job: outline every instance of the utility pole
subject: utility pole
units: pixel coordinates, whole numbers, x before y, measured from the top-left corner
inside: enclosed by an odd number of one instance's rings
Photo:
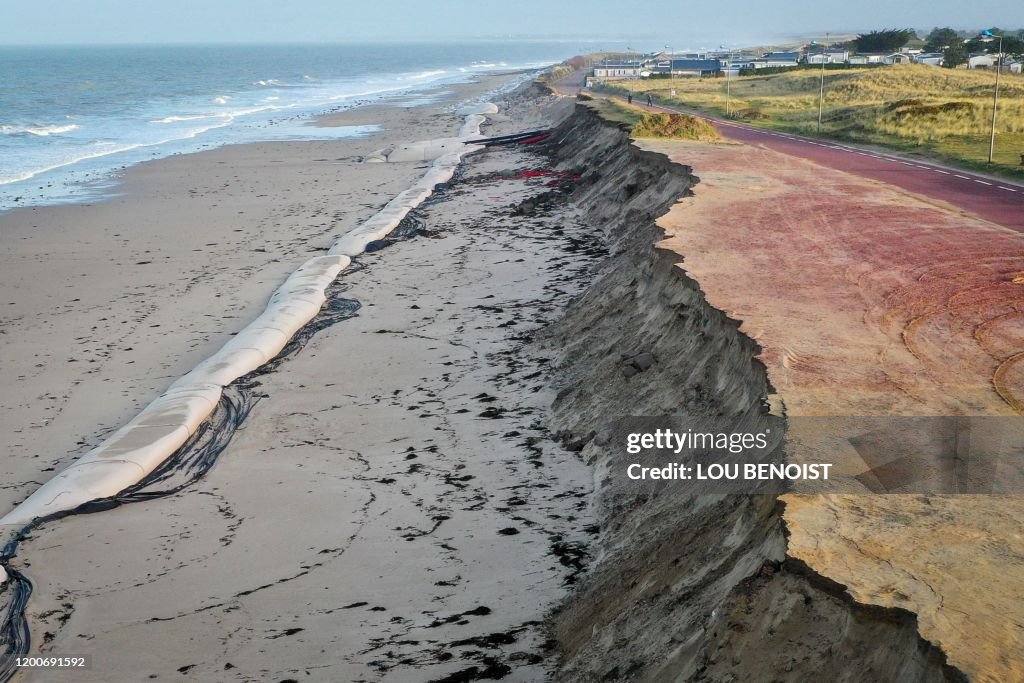
[[[727,82],[727,91],[726,112],[727,118],[731,117],[731,65],[726,68]]]
[[[819,101],[817,131],[820,136],[822,126],[823,110],[824,78],[825,80],[825,64],[827,60],[826,52],[828,45],[828,40],[829,34],[826,32],[826,40],[821,54],[822,62],[820,78]]]
[[[988,160],[989,165],[993,163],[995,139],[996,135],[997,112],[1002,54],[1003,36],[999,35],[999,47],[996,62],[996,75],[994,93],[992,119]]]

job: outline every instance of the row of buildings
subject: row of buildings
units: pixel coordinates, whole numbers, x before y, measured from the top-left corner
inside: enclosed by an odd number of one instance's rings
[[[678,55],[667,52],[623,58],[602,60],[594,65],[591,76],[597,80],[634,79],[662,75],[681,77],[736,76],[742,71],[748,72],[771,68],[795,67],[804,64],[892,65],[916,63],[942,67],[943,53],[926,53],[918,49],[906,48],[894,53],[853,53],[843,48],[810,48],[799,51],[773,52],[756,55],[740,52],[724,51]],[[986,53],[976,53],[969,56],[968,68],[988,68],[994,66],[996,56]],[[1015,61],[1004,67],[1012,72],[1021,73],[1021,62]]]

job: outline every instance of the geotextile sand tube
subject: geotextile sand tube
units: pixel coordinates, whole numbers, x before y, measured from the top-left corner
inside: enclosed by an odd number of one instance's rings
[[[336,241],[327,254],[307,260],[275,290],[262,314],[213,354],[175,382],[128,423],[39,488],[0,520],[0,526],[22,527],[39,518],[67,512],[93,500],[110,497],[136,484],[174,454],[215,410],[225,386],[265,364],[279,354],[299,330],[317,315],[327,298],[326,289],[372,241],[385,238],[411,210],[428,198],[437,184],[450,181],[463,155],[481,147],[464,143],[480,135],[479,128],[485,117],[478,112],[498,110],[491,104],[468,107],[460,136],[404,145],[411,161],[434,160],[422,179],[389,202],[381,211]],[[1,584],[7,575],[0,575]]]

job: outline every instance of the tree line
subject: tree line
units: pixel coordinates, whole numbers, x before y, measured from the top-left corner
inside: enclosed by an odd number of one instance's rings
[[[954,68],[967,62],[969,53],[995,51],[996,47],[991,38],[983,38],[978,34],[964,33],[951,28],[934,28],[924,39],[923,51],[944,54],[943,65],[948,68]],[[887,53],[897,51],[912,41],[921,41],[914,29],[882,29],[858,35],[848,46],[861,53]],[[986,30],[995,36],[994,41],[1002,36],[1004,53],[1024,55],[1024,29],[1008,31],[993,27]]]

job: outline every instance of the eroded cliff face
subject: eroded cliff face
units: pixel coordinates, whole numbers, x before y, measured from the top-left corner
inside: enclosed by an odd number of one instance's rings
[[[738,331],[738,323],[707,304],[697,283],[688,277],[676,254],[656,247],[663,235],[654,222],[698,182],[691,169],[632,146],[626,133],[582,105],[552,135],[551,151],[560,167],[584,176],[572,198],[611,252],[587,290],[539,342],[559,352],[558,394],[551,428],[595,467],[595,509],[601,526],[590,572],[551,623],[561,656],[556,681],[830,681],[853,682],[965,680],[937,649],[919,637],[912,613],[855,605],[841,585],[823,579],[786,555],[786,533],[777,496],[698,495],[675,486],[643,497],[611,495],[609,471],[620,464],[607,459],[595,445],[604,427],[623,415],[731,416],[769,405],[771,390],[754,342]]]

